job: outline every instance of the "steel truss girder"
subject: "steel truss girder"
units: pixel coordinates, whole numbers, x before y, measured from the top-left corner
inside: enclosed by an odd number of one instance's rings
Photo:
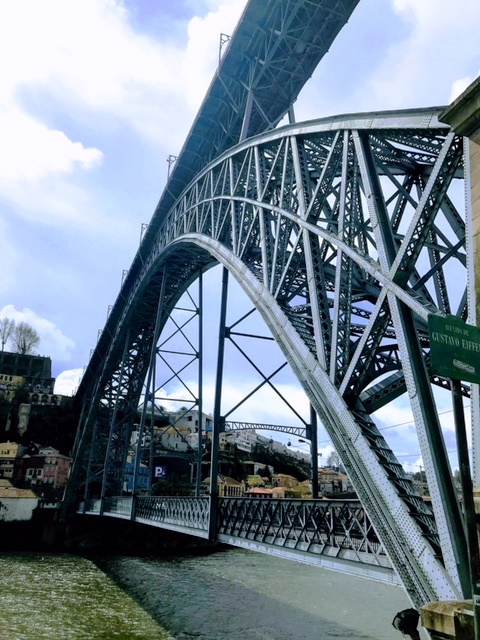
[[[453,204],[450,189],[453,180],[462,176],[462,143],[437,118],[440,109],[336,117],[284,128],[241,143],[225,153],[197,176],[165,217],[156,234],[142,246],[142,266],[122,294],[116,317],[104,328],[111,337],[110,352],[101,364],[95,359],[81,388],[94,405],[102,405],[103,394],[119,365],[122,340],[134,314],[145,302],[148,290],[165,264],[177,275],[164,299],[166,315],[199,272],[217,263],[225,265],[257,307],[296,374],[335,445],[383,544],[414,603],[459,597],[463,587],[457,570],[458,544],[452,538],[450,517],[442,504],[442,476],[450,473],[432,448],[426,414],[413,408],[436,518],[431,517],[367,412],[381,400],[368,403],[370,389],[375,387],[375,398],[395,398],[406,387],[412,396],[417,377],[422,377],[418,401],[428,401],[433,416],[435,412],[430,383],[446,385],[429,372],[427,321],[430,313],[440,314],[451,308],[463,313],[466,297],[458,288],[466,266],[464,219]],[[404,376],[402,364],[415,351],[414,376]],[[84,417],[81,432],[92,432],[93,426]],[[455,271],[455,288],[451,288],[450,266]],[[372,208],[373,196],[380,208]]]
[[[278,425],[274,425],[262,423],[255,423],[236,421],[225,421],[225,431],[254,430],[259,430],[274,431],[291,434],[299,438],[308,438],[309,435],[308,430],[309,425],[300,426]]]
[[[216,541],[257,549],[270,552],[281,548],[280,555],[300,559],[305,562],[369,576],[392,581],[391,565],[363,506],[358,500],[271,500],[246,498],[220,498],[216,526]],[[91,515],[110,515],[204,538],[208,537],[211,498],[185,498],[142,496],[135,497],[116,497],[90,500],[81,505],[79,512]]]
[[[367,562],[381,566],[388,566],[388,560],[375,532],[362,505],[355,501],[318,501],[283,499],[277,500],[241,499],[230,498],[220,500],[218,516],[218,534],[226,536],[250,540],[274,546],[310,553],[340,557],[347,555],[354,557],[361,562]]]

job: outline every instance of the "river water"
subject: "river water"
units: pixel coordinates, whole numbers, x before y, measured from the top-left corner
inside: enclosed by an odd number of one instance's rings
[[[210,640],[396,640],[402,640],[402,635],[390,625],[397,611],[411,606],[401,588],[244,550],[231,548],[206,555],[160,558],[115,556],[92,559],[68,554],[0,554],[0,636],[1,640]]]

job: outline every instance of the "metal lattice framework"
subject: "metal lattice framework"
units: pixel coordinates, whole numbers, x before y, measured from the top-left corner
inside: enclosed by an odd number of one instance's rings
[[[396,582],[391,565],[364,508],[358,500],[295,500],[289,499],[273,500],[225,497],[219,499],[216,540],[231,545],[245,547],[258,551],[278,552],[304,562],[371,577],[375,579]],[[90,500],[80,506],[80,512],[92,515],[106,515],[208,539],[210,508],[210,497],[185,498],[140,496],[135,498],[129,497],[118,497]]]
[[[129,435],[147,373],[152,367],[160,334],[180,297],[202,272],[219,263],[238,281],[265,321],[305,391],[334,444],[383,545],[414,603],[458,597],[466,587],[459,567],[466,566],[462,524],[433,393],[434,384],[447,389],[450,383],[429,373],[428,315],[453,314],[467,318],[467,258],[463,204],[463,140],[438,121],[439,108],[329,118],[271,131],[237,145],[208,165],[186,188],[164,218],[122,303],[117,323],[107,327],[109,348],[86,393],[77,444],[76,468],[89,492],[95,493],[94,483],[103,484],[104,495],[120,495]],[[370,414],[406,393],[409,399],[425,466],[434,513],[424,504]]]

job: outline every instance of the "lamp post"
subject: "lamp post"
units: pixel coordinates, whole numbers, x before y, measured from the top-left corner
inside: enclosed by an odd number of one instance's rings
[[[317,428],[317,416],[314,409],[310,404],[310,424],[306,425],[306,439],[299,439],[299,442],[304,442],[310,444],[311,462],[311,470],[312,492],[313,499],[317,499],[319,494],[318,467],[318,451]]]
[[[304,443],[308,444],[310,448],[311,462],[311,472],[312,492],[312,496],[314,499],[318,498],[318,489],[319,491],[318,482],[318,454],[314,457],[312,449],[312,443],[303,439],[299,439],[299,443]]]

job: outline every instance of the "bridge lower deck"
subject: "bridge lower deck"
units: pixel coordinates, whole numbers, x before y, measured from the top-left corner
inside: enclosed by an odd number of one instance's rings
[[[247,498],[219,498],[217,502],[215,535],[210,534],[211,497],[190,498],[158,497],[116,497],[93,500],[80,504],[79,513],[119,518],[206,539],[212,539],[220,543],[287,558],[372,579],[399,584],[397,576],[360,502],[356,500],[274,500]]]

